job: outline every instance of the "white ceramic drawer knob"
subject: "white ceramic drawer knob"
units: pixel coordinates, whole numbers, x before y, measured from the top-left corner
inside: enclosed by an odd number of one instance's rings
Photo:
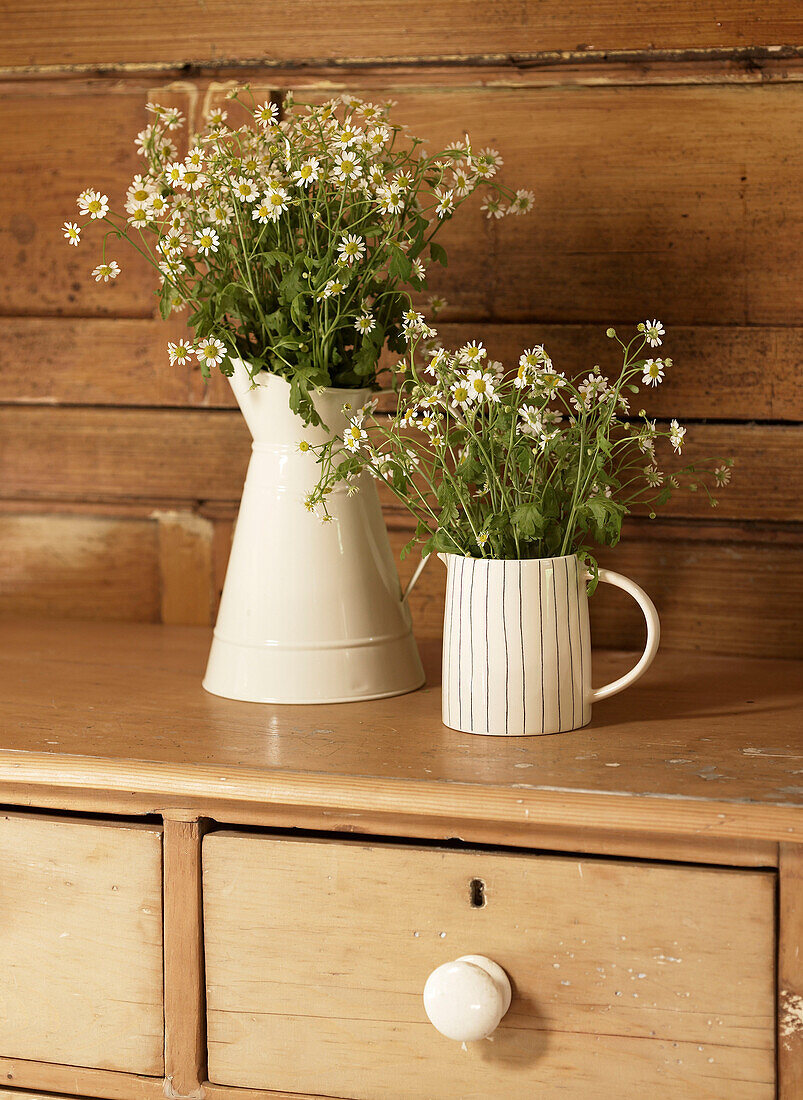
[[[431,1022],[440,1033],[451,1039],[464,1042],[475,1041],[488,1037],[495,1031],[511,1004],[511,986],[507,974],[499,965],[484,956],[466,955],[436,968],[428,977],[423,994],[425,1010]]]

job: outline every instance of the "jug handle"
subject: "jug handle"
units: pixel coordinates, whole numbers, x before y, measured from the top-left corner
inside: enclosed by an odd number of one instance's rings
[[[430,554],[422,557],[412,576],[404,590],[401,599],[402,603],[406,602],[413,589],[430,559],[432,555]]]
[[[591,690],[590,699],[595,702],[609,697],[623,690],[639,679],[652,663],[657,652],[660,638],[660,621],[655,606],[650,598],[641,587],[627,577],[603,568],[599,568],[599,580],[621,589],[630,595],[636,601],[645,617],[647,628],[647,638],[645,648],[638,662],[629,672],[601,688]]]

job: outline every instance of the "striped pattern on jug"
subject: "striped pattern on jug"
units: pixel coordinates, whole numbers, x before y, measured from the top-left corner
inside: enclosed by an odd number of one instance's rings
[[[591,656],[585,569],[575,555],[544,559],[514,560],[485,560],[443,554],[448,570],[443,646],[443,720],[446,725],[467,732],[497,735],[548,734],[571,730],[587,723],[591,716],[590,694]]]

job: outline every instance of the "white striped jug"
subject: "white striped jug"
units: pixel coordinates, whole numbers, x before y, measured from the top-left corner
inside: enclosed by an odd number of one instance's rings
[[[467,733],[514,736],[552,734],[582,727],[591,720],[591,703],[608,697],[633,684],[652,663],[659,644],[660,626],[656,609],[647,594],[630,579],[600,568],[599,579],[623,589],[636,599],[647,621],[647,642],[641,658],[630,672],[600,689],[591,688],[591,644],[586,586],[589,574],[576,555],[524,560],[491,560],[440,554],[447,567],[447,589],[444,622],[442,712],[444,725]]]

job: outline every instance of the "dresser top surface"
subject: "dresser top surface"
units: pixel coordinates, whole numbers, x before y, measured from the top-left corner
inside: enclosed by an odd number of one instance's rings
[[[324,801],[330,796],[398,808],[407,799],[416,812],[457,811],[462,799],[525,814],[538,796],[575,796],[609,801],[617,796],[649,801],[660,817],[692,802],[720,808],[720,816],[750,807],[775,814],[772,828],[780,833],[803,829],[797,810],[803,808],[803,662],[727,658],[663,651],[640,683],[616,697],[596,705],[590,726],[567,734],[522,738],[472,736],[448,729],[440,722],[439,645],[422,643],[429,686],[412,694],[380,701],[339,705],[284,706],[241,703],[211,696],[200,687],[211,634],[206,628],[75,622],[7,622],[0,625],[0,781],[102,786],[116,781],[142,785],[172,782],[177,790],[201,790],[204,784],[231,797]],[[595,652],[595,682],[605,681],[633,664],[632,654]]]

